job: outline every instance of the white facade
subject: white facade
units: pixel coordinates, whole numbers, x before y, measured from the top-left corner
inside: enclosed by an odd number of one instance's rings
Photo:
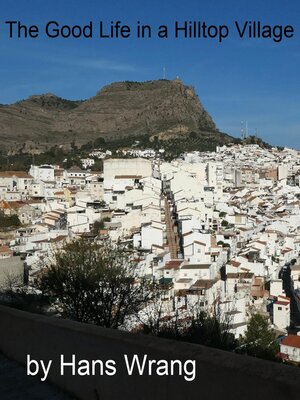
[[[289,361],[300,363],[300,336],[290,335],[289,335],[281,342],[280,347],[280,352],[284,355],[283,359]]]
[[[151,161],[144,159],[135,158],[137,159],[110,159],[104,160],[103,166],[104,170],[104,181],[112,180],[117,176],[134,176],[147,177],[152,175],[152,168]]]
[[[273,324],[279,329],[283,330],[287,329],[290,325],[290,302],[288,301],[286,302],[282,301],[278,301],[273,304]]]
[[[52,182],[55,180],[54,175],[54,166],[52,165],[48,165],[44,164],[46,165],[41,165],[39,166],[35,165],[31,165],[29,172],[31,176],[32,175],[34,179],[35,180],[39,180],[45,182]]]

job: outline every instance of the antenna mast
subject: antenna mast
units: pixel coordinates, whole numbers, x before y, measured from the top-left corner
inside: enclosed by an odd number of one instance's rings
[[[244,126],[244,121],[241,121],[241,137],[242,141],[245,137],[244,138],[245,133]]]

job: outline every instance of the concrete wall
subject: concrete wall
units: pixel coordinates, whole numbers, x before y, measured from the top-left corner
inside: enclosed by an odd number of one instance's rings
[[[210,400],[214,399],[231,400],[264,399],[268,398],[273,400],[298,399],[300,391],[300,369],[291,367],[195,345],[167,340],[130,334],[89,325],[32,314],[0,306],[0,349],[5,355],[18,361],[25,365],[27,353],[34,359],[53,360],[48,380],[81,399],[97,400],[138,399],[148,400],[157,399],[169,400],[190,399]],[[128,376],[124,366],[123,354],[145,354],[154,359],[179,359],[183,360],[194,359],[197,363],[197,377],[193,382],[186,382],[182,376],[169,377],[147,376]],[[112,359],[117,363],[117,374],[113,376],[91,376],[87,377],[73,376],[69,373],[64,376],[60,376],[59,359],[60,353],[70,359],[72,354],[76,355],[77,360]]]

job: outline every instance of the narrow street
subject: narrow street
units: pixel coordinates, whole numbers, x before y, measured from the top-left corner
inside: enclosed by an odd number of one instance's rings
[[[178,246],[177,235],[174,229],[174,222],[172,218],[170,209],[167,197],[164,197],[165,218],[166,227],[167,241],[169,247],[171,259],[177,259],[178,257]]]

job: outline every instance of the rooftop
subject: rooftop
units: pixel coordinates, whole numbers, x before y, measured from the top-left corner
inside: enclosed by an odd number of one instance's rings
[[[295,347],[300,349],[300,336],[294,335],[288,335],[286,338],[285,337],[281,343],[283,345],[289,346],[291,347]]]

